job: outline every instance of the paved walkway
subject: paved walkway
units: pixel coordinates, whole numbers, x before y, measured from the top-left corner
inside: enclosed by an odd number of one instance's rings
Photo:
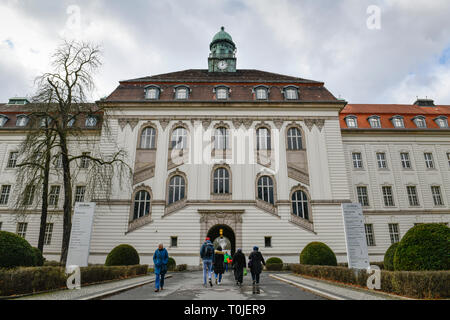
[[[271,274],[270,276],[273,278],[298,287],[329,299],[338,300],[395,300],[402,299],[404,298],[392,295],[364,289],[334,283],[326,281],[307,278],[294,274]]]
[[[62,290],[53,292],[34,295],[15,299],[16,300],[85,300],[96,299],[108,294],[112,294],[138,286],[147,284],[153,288],[150,284],[155,281],[155,277],[152,273],[152,275],[138,277],[129,279],[113,281],[101,284],[85,286],[78,290]],[[172,277],[169,274],[168,277]]]

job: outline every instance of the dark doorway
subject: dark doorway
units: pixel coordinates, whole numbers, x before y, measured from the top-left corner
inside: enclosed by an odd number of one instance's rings
[[[215,240],[220,237],[220,231],[222,228],[223,232],[223,237],[228,239],[230,241],[231,245],[231,255],[233,256],[236,250],[235,237],[234,231],[229,227],[225,225],[216,225],[210,229],[207,235],[211,240],[214,243]]]

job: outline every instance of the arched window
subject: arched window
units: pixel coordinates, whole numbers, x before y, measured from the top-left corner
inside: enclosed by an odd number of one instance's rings
[[[297,190],[299,191],[295,191],[292,195],[292,214],[293,214],[304,219],[309,219],[308,198],[306,194],[306,193],[301,190]]]
[[[89,116],[86,118],[85,125],[87,127],[95,127],[97,124],[97,117],[95,116]]]
[[[303,149],[302,140],[302,136],[301,132],[298,128],[294,127],[288,130],[287,138],[288,140],[288,150],[299,150]]]
[[[150,214],[150,202],[151,198],[149,192],[148,192],[144,190],[140,190],[142,191],[138,191],[135,195],[134,202],[134,209],[133,220],[135,220],[144,216],[146,216]]]
[[[215,170],[214,173],[213,192],[217,194],[227,194],[230,192],[229,183],[230,179],[228,170],[222,167]]]
[[[148,127],[143,130],[142,131],[140,139],[140,148],[145,149],[155,149],[155,142],[156,132],[155,128],[152,127]]]
[[[28,116],[24,115],[19,115],[18,117],[17,115],[16,126],[19,127],[24,127],[28,124],[29,120]]]
[[[0,116],[0,127],[3,127],[9,119],[7,116],[1,115]]]
[[[270,132],[268,128],[263,127],[256,130],[258,131],[256,132],[257,136],[257,150],[271,150],[271,139]]]
[[[294,100],[298,99],[298,88],[294,86],[288,86],[283,89],[284,96],[286,100]]]
[[[174,175],[170,180],[169,185],[168,200],[168,204],[171,204],[185,198],[185,181],[183,177],[178,175]]]
[[[228,149],[228,131],[226,127],[219,127],[215,129],[214,140],[214,148],[217,150],[224,150]]]
[[[171,148],[174,149],[186,149],[187,147],[187,130],[182,127],[178,127],[173,130],[171,138]]]
[[[274,204],[274,198],[273,181],[271,177],[267,176],[263,176],[258,179],[258,199],[262,200],[271,204]]]

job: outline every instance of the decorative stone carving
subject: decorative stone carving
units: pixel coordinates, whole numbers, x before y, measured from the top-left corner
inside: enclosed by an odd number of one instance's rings
[[[122,132],[125,127],[127,123],[127,119],[120,118],[119,120],[118,118],[118,123],[121,128]]]
[[[243,123],[243,121],[241,119],[235,118],[231,120],[233,121],[232,122],[235,129],[239,129]]]
[[[309,131],[311,131],[312,128],[314,124],[314,120],[312,119],[305,119],[304,122]]]
[[[319,130],[321,132],[325,124],[325,120],[323,119],[317,119],[316,118],[315,123]]]
[[[242,121],[244,122],[243,123],[245,127],[247,130],[252,126],[253,122],[253,120],[251,119],[246,119]]]
[[[211,123],[211,119],[203,119],[202,121],[202,125],[205,131],[208,129]]]
[[[272,121],[274,122],[275,126],[278,130],[280,130],[284,123],[284,120],[280,119]]]
[[[159,122],[163,130],[165,130],[170,122],[170,119],[166,118],[159,120]]]
[[[310,132],[314,124],[319,130],[320,131],[322,131],[322,127],[323,128],[325,123],[325,119],[305,119],[304,122]]]
[[[139,119],[135,118],[130,118],[129,120],[128,118],[128,123],[130,126],[133,131],[134,129],[137,125],[139,123]]]

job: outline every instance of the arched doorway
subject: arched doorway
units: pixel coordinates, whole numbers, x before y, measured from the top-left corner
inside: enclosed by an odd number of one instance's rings
[[[231,249],[227,249],[231,251],[231,255],[233,256],[235,252],[236,248],[236,243],[235,234],[234,232],[229,226],[225,225],[215,225],[208,231],[207,236],[212,240],[210,241],[214,243],[215,240],[220,237],[221,233],[220,230],[222,230],[222,234],[223,238],[228,239],[231,245]],[[216,243],[215,247],[217,247],[217,240]]]

